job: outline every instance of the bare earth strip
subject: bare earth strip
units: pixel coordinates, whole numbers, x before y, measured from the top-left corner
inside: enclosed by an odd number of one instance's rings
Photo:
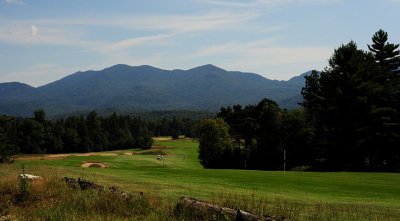
[[[25,155],[15,156],[14,160],[20,161],[41,160],[56,160],[65,159],[66,157],[73,156],[115,156],[120,154],[114,153],[109,153],[95,152],[91,152],[89,153],[78,153],[64,154],[40,155],[34,156],[36,155]],[[168,149],[173,149],[176,147],[168,147],[158,144],[153,144],[151,149],[153,150]],[[125,155],[129,155],[140,154],[140,152],[132,151],[128,151],[130,152],[124,152],[121,154]],[[172,138],[165,137],[161,137],[159,138],[154,138],[152,139],[163,140],[172,140]]]
[[[172,137],[154,137],[153,140],[155,142],[165,141],[169,141],[172,140]]]
[[[56,160],[63,159],[70,156],[115,156],[119,154],[113,153],[97,153],[93,152],[91,153],[87,153],[69,154],[60,154],[46,155],[36,156],[32,155],[26,156],[17,156],[13,159],[15,160],[20,161],[41,160]]]

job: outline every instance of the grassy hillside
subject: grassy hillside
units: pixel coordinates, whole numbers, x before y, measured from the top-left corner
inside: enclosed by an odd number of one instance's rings
[[[390,173],[371,173],[337,172],[331,173],[301,172],[259,171],[203,169],[197,158],[197,143],[189,140],[179,141],[160,141],[150,150],[144,150],[134,149],[108,152],[104,155],[79,156],[75,155],[58,157],[46,155],[38,156],[21,156],[13,166],[0,165],[0,177],[7,177],[11,175],[16,176],[19,171],[20,165],[24,164],[27,169],[27,173],[44,176],[54,175],[58,177],[81,177],[105,186],[119,185],[125,192],[137,192],[142,191],[148,194],[161,197],[171,208],[181,195],[212,201],[223,205],[243,208],[263,213],[272,213],[279,216],[288,216],[295,220],[329,220],[333,219],[350,220],[400,220],[400,174]],[[86,161],[95,161],[103,163],[111,167],[101,168],[86,168],[78,167]],[[163,162],[158,161],[155,154],[166,154]]]

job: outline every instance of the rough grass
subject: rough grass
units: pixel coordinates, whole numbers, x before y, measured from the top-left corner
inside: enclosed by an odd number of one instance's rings
[[[59,177],[67,176],[76,178],[81,177],[105,186],[115,185],[128,192],[145,192],[151,202],[160,200],[161,204],[150,204],[152,209],[144,215],[140,215],[141,219],[155,220],[164,219],[180,219],[171,215],[174,205],[181,195],[189,196],[203,200],[208,200],[224,206],[249,210],[262,214],[288,217],[294,220],[400,220],[400,174],[390,173],[360,173],[338,172],[333,173],[297,172],[259,171],[203,169],[197,160],[197,143],[187,140],[181,141],[163,141],[155,144],[167,147],[163,149],[167,154],[164,158],[165,167],[152,155],[143,155],[139,154],[129,155],[101,156],[72,156],[65,159],[55,160],[42,160],[17,162],[8,169],[0,165],[0,176],[2,181],[5,176],[15,177],[18,173],[19,164],[24,163],[29,174]],[[72,166],[83,161],[100,161],[112,167],[109,168],[79,168]],[[88,217],[83,213],[78,213],[75,217]],[[135,152],[144,152],[136,149]],[[59,206],[65,205],[60,202]]]
[[[141,195],[137,193],[131,198],[124,198],[119,194],[106,190],[103,191],[74,189],[67,186],[65,182],[60,181],[58,177],[54,176],[43,176],[43,179],[31,181],[30,180],[26,198],[22,201],[16,199],[19,193],[17,176],[15,167],[2,166],[2,170],[6,168],[12,171],[0,179],[0,217],[6,217],[11,219],[24,220],[124,220],[133,218],[136,220],[148,220],[149,217],[156,217],[161,220],[168,220],[170,210],[169,205],[163,205],[163,201],[155,195]],[[45,173],[45,171],[36,171],[40,173]]]

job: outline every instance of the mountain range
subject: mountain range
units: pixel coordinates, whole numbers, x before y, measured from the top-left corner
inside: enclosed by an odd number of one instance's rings
[[[96,110],[109,108],[147,110],[206,110],[217,111],[223,106],[239,104],[245,105],[258,103],[262,98],[269,98],[277,101],[282,108],[293,108],[298,107],[298,102],[302,99],[300,93],[305,81],[304,77],[308,72],[287,81],[270,80],[257,74],[232,71],[228,71],[212,65],[206,65],[187,70],[164,70],[149,66],[131,66],[120,64],[98,71],[92,71],[78,72],[51,83],[36,88],[29,85],[17,82],[5,83],[0,83],[0,114],[23,116],[32,116],[33,110],[42,109],[49,115],[53,115],[84,110]]]

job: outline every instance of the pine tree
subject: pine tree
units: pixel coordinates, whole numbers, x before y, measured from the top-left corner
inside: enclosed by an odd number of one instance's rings
[[[375,33],[372,39],[373,44],[368,46],[369,50],[373,53],[376,61],[379,65],[381,67],[384,78],[383,79],[387,93],[384,97],[385,99],[383,104],[381,104],[388,114],[387,113],[386,123],[383,133],[381,133],[383,148],[384,150],[380,158],[385,160],[386,168],[398,168],[400,171],[400,149],[398,145],[400,142],[400,55],[399,44],[388,43],[388,34],[381,29]]]
[[[373,53],[377,62],[382,66],[394,72],[398,75],[400,74],[400,52],[398,49],[400,44],[396,44],[388,43],[388,36],[387,32],[386,32],[381,29],[380,30],[376,32],[372,38],[373,45],[368,45],[369,50]]]
[[[311,76],[306,78],[306,86],[302,89],[302,93],[305,100],[303,103],[307,116],[312,119],[311,123],[313,124],[316,135],[314,141],[315,145],[321,150],[321,158],[326,160],[326,165],[331,170],[356,170],[363,169],[369,166],[367,162],[371,162],[374,156],[378,155],[382,136],[380,137],[375,135],[382,133],[386,129],[384,120],[387,116],[384,98],[387,92],[382,79],[384,75],[379,67],[375,62],[375,58],[371,54],[358,49],[355,42],[351,42],[336,49],[329,61],[329,67],[319,74],[314,72]]]

